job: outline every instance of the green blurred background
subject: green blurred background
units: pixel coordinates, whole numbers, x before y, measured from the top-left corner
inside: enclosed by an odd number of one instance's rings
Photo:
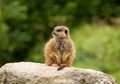
[[[0,66],[4,65],[5,63],[14,62],[24,61],[37,62],[44,63],[44,52],[43,54],[45,42],[46,43],[51,37],[51,33],[54,27],[58,25],[64,25],[70,27],[71,37],[75,44],[77,53],[76,54],[76,58],[73,65],[74,67],[87,68],[103,71],[104,72],[110,74],[116,78],[119,84],[120,82],[120,0],[65,0],[0,0]]]

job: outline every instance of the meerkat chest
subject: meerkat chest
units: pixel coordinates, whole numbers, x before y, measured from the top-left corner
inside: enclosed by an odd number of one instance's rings
[[[70,50],[70,43],[69,43],[66,41],[59,41],[61,42],[56,42],[54,45],[55,52],[56,51],[58,51],[62,53],[65,51],[65,52]]]

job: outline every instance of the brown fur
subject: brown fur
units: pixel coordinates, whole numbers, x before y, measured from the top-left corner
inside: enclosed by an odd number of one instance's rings
[[[57,69],[59,70],[63,69],[62,68],[71,66],[75,56],[75,50],[74,45],[71,39],[70,38],[69,33],[69,29],[65,26],[58,26],[56,27],[55,27],[52,33],[53,37],[53,38],[50,39],[45,46],[44,55],[45,53],[45,63],[49,66],[61,66]]]

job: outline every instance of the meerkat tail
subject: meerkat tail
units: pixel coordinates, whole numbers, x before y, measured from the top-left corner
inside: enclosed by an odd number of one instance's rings
[[[62,64],[58,67],[57,71],[58,69],[58,71],[61,70],[65,67],[70,66],[67,64]]]
[[[59,66],[57,69],[58,71],[63,69],[65,66]]]

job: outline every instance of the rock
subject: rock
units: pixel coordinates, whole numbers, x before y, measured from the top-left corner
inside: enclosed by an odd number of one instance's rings
[[[84,69],[71,67],[65,67],[63,70],[57,71],[57,67],[47,66],[44,64],[28,62],[20,62],[16,63],[10,63],[6,64],[0,68],[0,84],[117,84],[114,78],[113,77],[102,72],[97,71],[88,69]]]

